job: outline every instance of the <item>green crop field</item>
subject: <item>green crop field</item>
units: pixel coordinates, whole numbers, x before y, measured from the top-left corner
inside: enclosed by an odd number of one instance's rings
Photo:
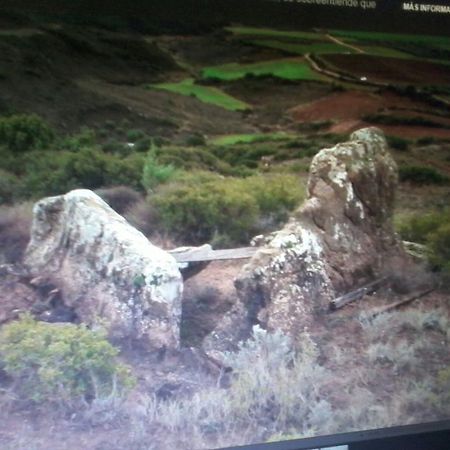
[[[288,42],[273,40],[260,39],[256,40],[250,40],[249,43],[256,45],[277,49],[296,54],[303,55],[309,53],[319,54],[336,53],[354,53],[355,51],[345,46],[340,45],[336,43],[323,41],[312,41],[308,44]]]
[[[204,68],[201,75],[206,79],[216,79],[228,81],[242,78],[247,75],[262,76],[270,76],[291,80],[324,80],[325,78],[313,71],[308,64],[301,58],[287,58],[285,59],[273,60],[247,64],[242,64],[232,63],[223,65]]]
[[[284,140],[289,140],[296,137],[287,133],[281,132],[275,133],[266,133],[244,134],[236,134],[220,136],[212,139],[210,142],[212,145],[221,146],[226,146],[230,145],[250,143],[261,142],[275,141]]]
[[[261,37],[276,38],[280,38],[299,39],[303,40],[307,39],[318,40],[321,36],[320,34],[313,32],[287,31],[276,30],[267,28],[245,27],[228,27],[225,29],[236,35],[241,36]]]
[[[331,34],[337,37],[343,38],[346,40],[350,40],[355,43],[360,41],[397,42],[425,44],[431,45],[444,48],[450,45],[450,37],[440,36],[417,35],[386,33],[367,32],[357,31],[350,31],[332,30]]]
[[[247,110],[251,109],[251,106],[229,95],[217,88],[213,87],[198,85],[195,84],[195,80],[189,78],[177,83],[164,83],[147,86],[150,88],[160,89],[187,96],[192,96],[203,102],[215,105],[233,111]]]
[[[358,45],[358,47],[366,53],[372,56],[391,57],[407,59],[415,59],[416,57],[412,55],[393,48],[386,47],[374,45]]]

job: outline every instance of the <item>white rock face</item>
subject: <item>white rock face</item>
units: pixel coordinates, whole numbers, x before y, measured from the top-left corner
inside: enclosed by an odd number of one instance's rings
[[[35,205],[31,237],[25,256],[25,263],[32,274],[51,277],[62,290],[65,305],[72,308],[84,324],[93,325],[99,323],[106,326],[112,338],[124,338],[141,339],[151,348],[176,348],[179,344],[179,325],[181,314],[182,279],[175,260],[171,255],[151,244],[144,235],[128,224],[125,219],[110,208],[100,197],[88,190],[74,190],[65,195],[42,199]]]

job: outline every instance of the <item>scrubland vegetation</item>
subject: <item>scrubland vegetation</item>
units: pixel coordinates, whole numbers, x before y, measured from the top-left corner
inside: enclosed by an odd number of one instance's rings
[[[253,100],[273,86],[293,88],[286,97],[294,96],[301,83],[328,83],[330,88],[323,96],[353,88],[348,84],[324,79],[301,57],[286,58],[287,54],[357,54],[345,44],[357,46],[368,55],[412,60],[433,49],[433,58],[443,61],[448,57],[448,40],[426,37],[416,39],[376,33],[331,32],[344,43],[331,42],[323,33],[279,31],[265,28],[229,27],[227,37],[246,47],[242,57],[227,63],[207,63],[193,73],[152,79],[132,88],[163,96],[168,115],[151,117],[153,125],[145,128],[146,120],[110,119],[107,114],[83,127],[57,127],[37,115],[5,110],[0,119],[0,264],[20,264],[29,238],[33,202],[45,196],[62,194],[74,188],[91,188],[153,242],[166,248],[209,243],[216,248],[243,246],[255,235],[278,229],[306,196],[307,171],[312,157],[321,149],[345,140],[348,134],[327,133],[339,120],[322,118],[296,123],[294,119],[266,124],[261,105],[239,98],[244,88],[254,89]],[[78,324],[46,324],[25,316],[0,328],[0,420],[29,409],[32,414],[44,411],[67,418],[70,427],[95,433],[103,427],[113,437],[105,449],[196,449],[275,440],[433,420],[448,416],[450,395],[449,326],[448,309],[434,305],[373,316],[368,313],[352,314],[323,323],[291,339],[279,332],[269,333],[255,325],[251,337],[239,343],[235,351],[219,354],[225,367],[217,377],[209,375],[200,383],[182,379],[189,389],[161,394],[155,388],[161,366],[146,362],[147,354],[131,360],[126,347],[113,348],[101,330],[89,330]],[[402,239],[424,245],[425,269],[435,274],[445,302],[450,282],[450,212],[441,208],[447,199],[427,197],[429,188],[443,198],[448,192],[448,140],[432,135],[434,131],[445,132],[449,127],[445,117],[382,111],[357,117],[370,123],[390,127],[426,127],[431,135],[415,139],[399,131],[387,138],[399,168],[401,195],[424,195],[425,208],[398,203],[395,224]],[[225,112],[248,127],[236,130],[226,122],[220,132],[209,134],[208,127],[196,125],[194,115],[176,116],[177,99],[188,101],[180,109],[200,110],[203,115]],[[73,49],[95,55],[105,54],[103,46],[75,32],[53,29],[49,32]],[[389,88],[411,100],[423,100],[428,105],[443,105],[433,95],[446,93],[446,86],[403,86]],[[151,50],[161,63],[151,71],[175,69],[175,62],[152,43]],[[168,22],[145,27],[151,33],[180,32],[184,24]],[[24,436],[18,447],[40,450],[49,446]],[[127,52],[127,40],[107,41],[123,59]],[[281,51],[275,59],[258,60],[253,51]],[[123,29],[126,25],[104,17],[101,23],[108,30]],[[267,108],[269,118],[278,120],[278,110]],[[283,109],[296,106],[289,97]],[[430,156],[433,146],[438,148],[439,157]],[[144,51],[133,37],[133,49]],[[17,440],[4,449],[17,450]],[[200,27],[194,31],[200,36],[206,31]]]

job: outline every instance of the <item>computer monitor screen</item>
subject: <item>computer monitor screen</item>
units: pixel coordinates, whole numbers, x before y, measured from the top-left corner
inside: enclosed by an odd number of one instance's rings
[[[163,1],[3,0],[0,9],[0,443],[2,449],[208,449],[252,445],[270,449],[319,448],[352,449],[350,440],[296,441],[302,439],[450,420],[450,6],[444,0],[167,0]]]

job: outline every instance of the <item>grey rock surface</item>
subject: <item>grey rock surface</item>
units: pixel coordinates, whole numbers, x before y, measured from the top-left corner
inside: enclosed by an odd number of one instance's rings
[[[81,322],[94,326],[99,323],[106,327],[111,337],[119,339],[128,338],[141,340],[150,348],[177,348],[179,344],[179,327],[181,312],[182,279],[175,260],[171,255],[150,243],[145,236],[127,223],[125,219],[110,208],[99,196],[88,190],[74,190],[65,195],[47,198],[35,203],[31,239],[25,254],[25,264],[32,275],[51,278],[61,290],[65,306],[72,308]]]

